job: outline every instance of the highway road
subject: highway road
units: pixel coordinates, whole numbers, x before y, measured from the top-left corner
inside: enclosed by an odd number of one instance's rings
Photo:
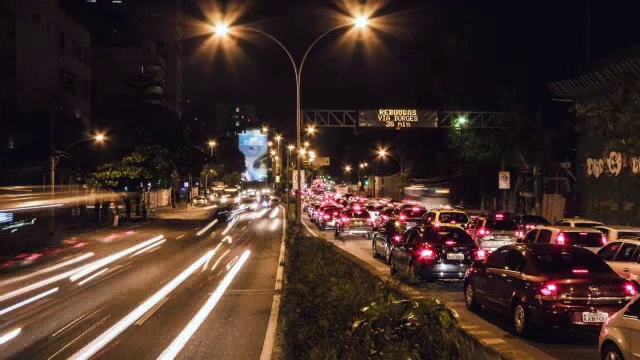
[[[91,358],[120,359],[260,359],[265,344],[271,344],[273,339],[266,336],[274,300],[276,279],[283,234],[283,215],[280,208],[240,214],[230,224],[221,224],[210,218],[212,207],[186,209],[175,216],[146,223],[134,229],[80,236],[72,241],[84,244],[56,259],[22,271],[0,276],[0,358],[25,359],[86,359]]]
[[[540,333],[529,339],[518,338],[509,331],[510,323],[508,317],[487,310],[476,313],[469,311],[464,304],[463,287],[462,282],[458,281],[448,282],[424,283],[412,286],[421,294],[433,296],[444,301],[459,314],[461,325],[475,335],[488,343],[496,344],[507,353],[515,354],[519,358],[542,359],[567,359],[594,360],[599,359],[597,346],[598,336],[597,332],[565,330],[550,327],[541,329]],[[321,231],[303,214],[304,224],[308,233],[322,237],[371,265],[382,279],[391,277],[388,265],[381,259],[374,259],[372,255],[372,242],[360,236],[343,236],[341,240],[335,238],[332,230]]]

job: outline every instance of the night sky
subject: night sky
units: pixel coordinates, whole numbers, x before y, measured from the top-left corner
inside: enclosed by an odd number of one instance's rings
[[[345,36],[349,31],[339,30],[321,40],[311,53],[303,71],[302,109],[371,109],[395,107],[447,110],[492,111],[522,111],[533,114],[541,111],[545,125],[558,126],[565,122],[561,112],[549,112],[549,96],[545,88],[545,83],[577,74],[587,59],[586,49],[588,1],[478,0],[298,1],[275,0],[218,2],[192,0],[183,1],[188,20],[185,64],[185,96],[200,107],[213,106],[215,102],[255,104],[259,120],[274,126],[286,135],[287,142],[294,140],[295,118],[295,86],[292,66],[285,53],[272,40],[244,31],[223,43],[206,32],[205,24],[214,22],[218,13],[233,25],[251,26],[267,32],[282,41],[298,62],[307,47],[318,35],[346,20],[346,7],[378,9],[372,16],[372,29],[363,36]],[[412,136],[423,152],[445,147],[444,130],[423,130],[401,135],[389,130],[368,132],[355,136],[352,129],[323,129],[314,142],[319,154],[332,156],[332,172],[339,172],[339,165],[364,161],[378,144],[388,144],[394,150],[402,136]],[[640,1],[591,0],[591,59],[596,59],[613,51],[640,43]],[[435,168],[432,174],[444,171]]]

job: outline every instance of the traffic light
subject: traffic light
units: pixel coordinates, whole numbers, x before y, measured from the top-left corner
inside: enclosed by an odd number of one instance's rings
[[[367,186],[369,185],[369,180],[367,179],[364,180],[364,185]]]

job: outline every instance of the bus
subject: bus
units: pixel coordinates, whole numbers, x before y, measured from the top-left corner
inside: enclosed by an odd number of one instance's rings
[[[404,196],[403,200],[416,202],[424,206],[428,209],[450,207],[450,188],[419,185],[413,185],[404,188]]]

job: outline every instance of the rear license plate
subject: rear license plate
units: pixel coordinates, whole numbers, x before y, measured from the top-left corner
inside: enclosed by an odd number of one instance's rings
[[[482,246],[498,247],[511,244],[511,242],[507,241],[485,241],[481,243],[484,245]]]
[[[450,260],[464,260],[465,258],[464,254],[462,253],[448,253],[447,255],[447,259]]]
[[[414,222],[407,222],[407,227],[412,227],[416,226],[416,223]]]
[[[602,323],[608,319],[608,313],[599,312],[601,313],[582,312],[582,322],[587,323]]]
[[[505,236],[507,235],[503,236],[497,235],[495,236],[496,240],[509,240],[512,238],[509,236]]]

